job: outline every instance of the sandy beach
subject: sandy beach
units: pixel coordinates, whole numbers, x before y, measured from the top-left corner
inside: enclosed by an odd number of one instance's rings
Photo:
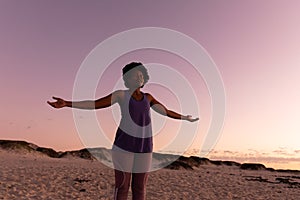
[[[113,169],[109,168],[100,162],[78,158],[52,158],[38,152],[26,153],[11,152],[0,150],[0,199],[10,200],[15,199],[101,199],[113,199],[114,177]],[[147,200],[166,199],[199,199],[203,200],[234,199],[263,199],[276,199],[280,200],[285,199],[299,199],[300,193],[300,174],[296,172],[282,172],[263,170],[244,170],[236,166],[213,165],[209,164],[202,165],[192,170],[179,170],[163,169],[150,173],[147,190]]]

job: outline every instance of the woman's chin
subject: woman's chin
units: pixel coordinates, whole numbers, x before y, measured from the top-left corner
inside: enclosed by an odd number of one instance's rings
[[[136,84],[136,87],[142,87],[144,83],[140,82]]]

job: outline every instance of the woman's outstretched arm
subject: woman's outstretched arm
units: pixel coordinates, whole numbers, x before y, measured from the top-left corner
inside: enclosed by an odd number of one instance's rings
[[[97,100],[90,100],[71,102],[73,101],[67,101],[61,98],[55,97],[52,98],[57,101],[52,102],[48,101],[47,102],[48,104],[55,108],[71,107],[72,108],[85,109],[90,110],[95,109],[99,109],[111,106],[112,105],[118,101],[120,97],[122,92],[120,91],[116,91],[104,97]]]
[[[148,100],[149,98],[151,108],[157,112],[165,116],[167,116],[174,119],[179,119],[186,120],[192,122],[197,121],[200,119],[198,118],[194,118],[190,115],[183,115],[167,109],[165,106],[155,99],[152,95],[148,94],[147,93]]]

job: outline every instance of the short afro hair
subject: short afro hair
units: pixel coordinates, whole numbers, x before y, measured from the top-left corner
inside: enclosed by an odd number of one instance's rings
[[[144,83],[141,87],[142,89],[147,82],[148,82],[149,78],[148,72],[144,65],[140,62],[132,62],[128,64],[122,69],[124,83],[127,88],[129,88],[127,83],[128,77],[128,73],[126,72],[132,71],[130,70],[136,69],[142,72],[144,79]]]

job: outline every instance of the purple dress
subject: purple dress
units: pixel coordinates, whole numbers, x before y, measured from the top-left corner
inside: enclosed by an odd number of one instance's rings
[[[121,149],[129,152],[138,153],[149,153],[153,151],[152,130],[151,123],[150,108],[150,104],[144,92],[142,100],[138,101],[132,98],[130,93],[127,89],[125,92],[125,97],[124,102],[121,102],[120,105],[122,118],[121,119],[120,124],[117,130],[115,139],[113,147],[113,150]]]

